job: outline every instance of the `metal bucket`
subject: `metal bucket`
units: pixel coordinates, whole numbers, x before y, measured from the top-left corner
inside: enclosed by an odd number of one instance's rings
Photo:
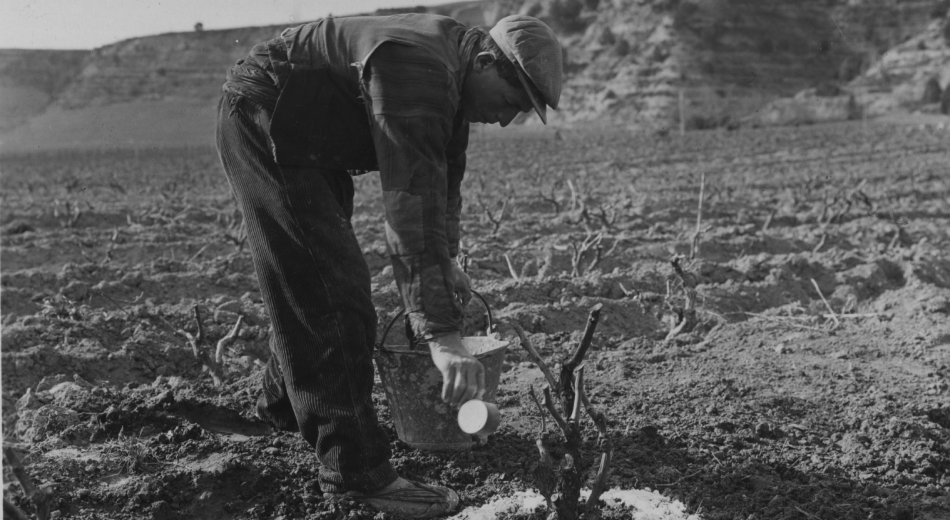
[[[388,324],[379,343],[377,352],[374,357],[399,439],[417,449],[431,451],[459,451],[471,449],[475,441],[472,435],[464,433],[458,425],[455,410],[441,399],[442,375],[433,363],[427,347],[418,348],[408,332],[411,344],[399,346],[384,345],[385,339],[396,320],[402,315],[402,310]],[[494,403],[506,350],[508,343],[489,337],[462,337],[462,345],[483,364],[485,371],[485,390],[484,401]],[[488,309],[488,332],[492,331],[492,316]],[[484,299],[476,293],[479,299],[488,307]]]

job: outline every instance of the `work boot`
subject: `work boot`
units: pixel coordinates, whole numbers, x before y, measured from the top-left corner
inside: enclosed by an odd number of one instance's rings
[[[381,512],[399,517],[413,519],[431,518],[452,513],[458,508],[459,496],[455,491],[446,487],[423,484],[407,480],[399,477],[395,482],[377,491],[369,492],[325,493],[323,497],[333,500],[347,498],[369,506]]]

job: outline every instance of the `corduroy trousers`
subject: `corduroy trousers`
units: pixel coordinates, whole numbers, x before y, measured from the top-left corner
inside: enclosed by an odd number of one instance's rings
[[[319,478],[323,492],[371,491],[388,485],[398,477],[391,464],[388,437],[380,427],[371,398],[374,377],[372,360],[377,318],[371,298],[371,277],[351,224],[354,183],[346,170],[281,167],[273,160],[269,112],[231,93],[225,93],[219,104],[216,138],[219,156],[246,225],[249,245],[263,298],[272,323],[271,356],[263,377],[262,392],[257,404],[259,415],[280,429],[298,431],[315,448],[321,464]]]

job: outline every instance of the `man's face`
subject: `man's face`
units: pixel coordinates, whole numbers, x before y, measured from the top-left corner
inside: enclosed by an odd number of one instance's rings
[[[475,123],[499,124],[503,127],[507,126],[519,113],[533,111],[533,106],[527,93],[521,86],[514,86],[498,75],[498,70],[492,56],[488,53],[481,53],[476,58],[473,68],[466,77],[462,91],[462,104],[463,116],[467,121]]]

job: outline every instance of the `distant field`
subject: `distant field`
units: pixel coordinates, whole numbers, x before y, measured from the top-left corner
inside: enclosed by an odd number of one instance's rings
[[[0,121],[0,132],[7,132],[41,111],[51,103],[52,99],[50,95],[34,88],[22,86],[2,86],[0,90],[0,114],[4,114]]]
[[[534,488],[535,440],[541,419],[525,391],[542,386],[540,371],[520,349],[509,324],[518,322],[551,365],[574,347],[593,304],[604,306],[585,374],[593,402],[606,413],[615,458],[607,487],[656,490],[699,519],[936,519],[950,516],[950,181],[950,130],[942,125],[852,124],[689,133],[685,136],[529,128],[475,132],[464,187],[463,241],[475,286],[495,311],[502,337],[511,340],[498,398],[503,424],[487,445],[468,452],[441,455],[414,451],[398,440],[382,390],[374,398],[401,474],[458,488],[466,507]],[[211,145],[162,148],[182,136],[209,138],[211,107],[192,107],[189,124],[165,141],[138,141],[150,118],[183,116],[158,102],[147,110],[114,114],[137,122],[109,143],[83,141],[81,125],[62,135],[87,150],[4,154],[0,196],[0,283],[4,439],[25,455],[30,473],[53,488],[53,507],[65,519],[184,518],[188,519],[359,518],[367,512],[326,503],[316,482],[314,452],[296,435],[272,432],[252,417],[270,329],[237,211]],[[382,323],[400,304],[387,257],[378,175],[358,177],[354,227],[373,275],[374,300]],[[216,387],[177,329],[195,333],[194,309],[201,313],[210,348],[242,317],[243,327],[224,357],[225,381]],[[471,335],[486,324],[480,307],[466,309]],[[33,511],[18,487],[10,486],[4,496]],[[608,507],[604,519],[630,518],[632,512]],[[597,432],[587,423],[584,433],[592,447]],[[539,511],[514,517],[535,520],[547,517]],[[95,150],[129,142],[139,148]]]
[[[0,136],[0,147],[6,153],[70,149],[153,148],[205,145],[213,146],[216,111],[216,101],[197,102],[193,100],[137,101],[133,103],[121,103],[70,110],[59,108],[52,108],[31,119],[24,124]]]

